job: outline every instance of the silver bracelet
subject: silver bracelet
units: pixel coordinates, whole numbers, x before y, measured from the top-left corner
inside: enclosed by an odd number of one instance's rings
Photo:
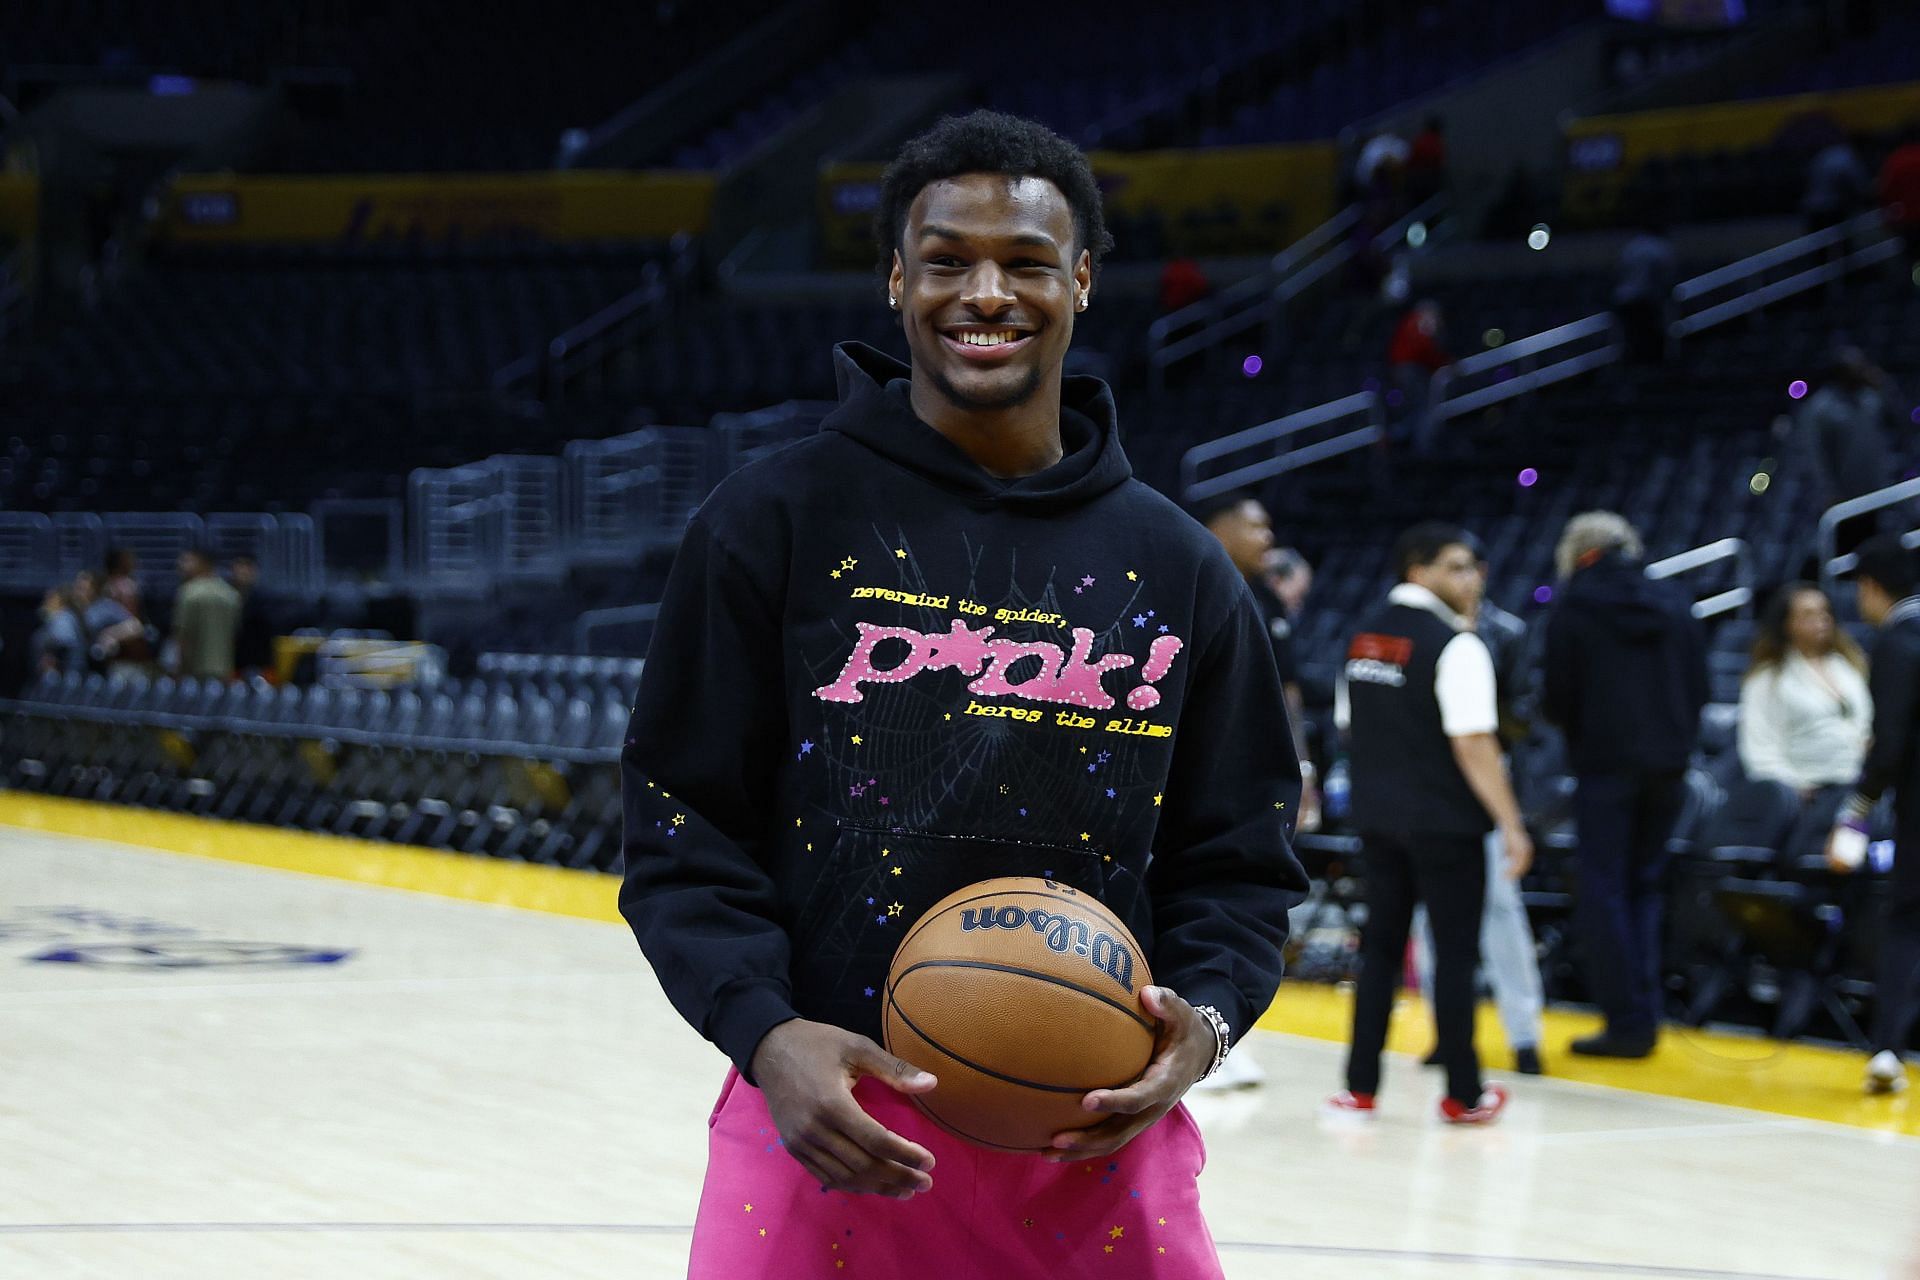
[[[1216,1052],[1210,1065],[1195,1083],[1206,1080],[1218,1072],[1224,1064],[1231,1046],[1230,1030],[1227,1021],[1216,1007],[1209,1005],[1196,1005],[1195,1010],[1206,1022],[1216,1035]]]

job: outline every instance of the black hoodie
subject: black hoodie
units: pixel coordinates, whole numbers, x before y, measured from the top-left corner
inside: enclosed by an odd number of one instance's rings
[[[1041,875],[1097,895],[1133,929],[1160,984],[1223,1013],[1237,1036],[1266,1008],[1281,976],[1281,949],[1306,879],[1288,844],[1300,783],[1271,646],[1247,587],[1215,539],[1161,495],[1131,477],[1105,384],[1073,376],[1062,384],[1062,461],[1028,477],[998,480],[911,411],[906,366],[858,343],[836,348],[841,403],[815,435],[730,475],[692,518],[665,590],[623,757],[625,878],[620,905],[674,1006],[745,1073],[765,1032],[796,1015],[880,1037],[879,995],[897,942],[932,903],[973,881],[1010,874]]]
[[[1648,579],[1641,565],[1613,552],[1572,575],[1546,625],[1542,710],[1566,735],[1569,761],[1576,775],[1685,768],[1697,737],[1700,713],[1709,696],[1704,640],[1688,599],[1671,584]]]

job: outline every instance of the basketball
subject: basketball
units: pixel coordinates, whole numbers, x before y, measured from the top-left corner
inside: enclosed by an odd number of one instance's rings
[[[891,964],[884,1009],[884,1038],[890,1052],[938,1077],[938,1088],[912,1099],[938,1125],[971,1143],[999,1150],[1046,1150],[1057,1132],[1090,1126],[1105,1118],[1081,1108],[1087,1091],[1127,1086],[1144,1072],[1153,1050],[1157,1022],[1141,1007],[1140,991],[1153,982],[1140,948],[1128,929],[1097,900],[1058,883],[1036,877],[1007,877],[975,883],[936,903],[903,940]]]

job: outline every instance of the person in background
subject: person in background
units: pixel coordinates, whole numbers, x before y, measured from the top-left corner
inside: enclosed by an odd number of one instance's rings
[[[1398,374],[1405,368],[1428,376],[1453,362],[1444,342],[1445,330],[1443,315],[1439,304],[1431,299],[1418,302],[1403,315],[1390,339],[1387,360],[1390,372]]]
[[[1519,884],[1499,831],[1486,835],[1486,891],[1479,936],[1481,965],[1491,987],[1517,1071],[1529,1075],[1544,1074],[1540,1051],[1544,997],[1537,947]],[[1501,746],[1510,752],[1532,733],[1533,673],[1528,657],[1528,629],[1523,621],[1485,598],[1490,567],[1478,542],[1473,545],[1480,585],[1477,607],[1471,616],[1475,632],[1487,646],[1495,671]],[[1415,951],[1421,986],[1432,1006],[1433,976],[1431,927],[1423,907],[1415,918]],[[1425,1061],[1428,1066],[1442,1065],[1437,1048]]]
[[[1623,246],[1617,260],[1611,308],[1622,333],[1627,360],[1651,365],[1665,361],[1667,350],[1667,314],[1670,297],[1678,279],[1678,256],[1661,218],[1644,218],[1638,231]]]
[[[1296,831],[1308,833],[1318,830],[1322,817],[1316,770],[1307,751],[1304,709],[1287,595],[1275,587],[1268,567],[1275,550],[1270,516],[1263,504],[1242,492],[1220,496],[1202,505],[1198,516],[1221,543],[1248,584],[1266,626],[1280,677],[1302,779],[1302,791]],[[1252,1055],[1230,1055],[1219,1071],[1195,1087],[1202,1092],[1221,1092],[1261,1085],[1267,1076]]]
[[[89,664],[116,679],[143,677],[148,673],[151,648],[144,623],[117,600],[103,594],[99,575],[83,570],[75,579],[69,593],[89,638]]]
[[[1578,837],[1576,928],[1581,941],[1588,986],[1607,1021],[1604,1031],[1571,1044],[1575,1054],[1644,1059],[1655,1049],[1661,1017],[1660,945],[1667,844],[1683,804],[1685,772],[1709,691],[1704,642],[1688,601],[1672,585],[1647,578],[1641,564],[1643,548],[1638,532],[1618,514],[1595,510],[1569,520],[1556,550],[1556,564],[1565,585],[1546,623],[1542,711],[1563,732],[1577,787],[1575,809]]]
[[[30,644],[34,672],[39,675],[64,674],[82,674],[86,671],[89,647],[83,622],[64,589],[55,586],[47,591],[40,606],[41,626],[35,631]]]
[[[233,676],[235,645],[241,619],[242,604],[238,591],[216,574],[209,554],[198,549],[181,552],[177,562],[181,581],[173,606],[173,636],[177,645],[176,674],[225,681]]]
[[[1409,206],[1415,207],[1443,191],[1446,181],[1447,153],[1443,122],[1439,116],[1429,116],[1410,143],[1405,169],[1406,194]]]
[[[1525,874],[1533,848],[1501,758],[1495,674],[1490,654],[1469,623],[1482,587],[1469,534],[1453,526],[1428,522],[1406,531],[1394,547],[1399,583],[1365,620],[1350,645],[1341,683],[1339,718],[1349,731],[1354,821],[1360,832],[1368,914],[1361,941],[1361,973],[1355,1000],[1346,1089],[1328,1100],[1334,1112],[1373,1114],[1380,1081],[1380,1064],[1416,905],[1427,905],[1435,944],[1434,1006],[1441,1059],[1448,1077],[1439,1115],[1450,1124],[1485,1124],[1499,1117],[1508,1100],[1504,1086],[1483,1083],[1473,1041],[1474,989],[1486,878],[1485,837],[1496,828],[1503,837],[1509,876]]]
[[[1896,1094],[1908,1086],[1902,1057],[1920,1007],[1920,572],[1897,536],[1882,534],[1861,543],[1854,572],[1861,616],[1880,631],[1873,652],[1870,686],[1874,716],[1871,743],[1851,793],[1843,803],[1825,849],[1830,867],[1845,874],[1860,867],[1867,850],[1869,816],[1884,794],[1893,792],[1894,854],[1881,928],[1879,969],[1865,1089],[1870,1094]]]
[[[1396,220],[1404,209],[1404,171],[1411,152],[1409,142],[1391,130],[1385,130],[1368,139],[1356,157],[1353,176],[1357,197],[1361,203],[1377,208],[1385,215],[1385,225]]]
[[[1277,547],[1269,551],[1263,563],[1264,580],[1268,588],[1280,601],[1289,620],[1298,617],[1311,590],[1313,579],[1313,568],[1299,551],[1291,547]]]
[[[1920,266],[1920,130],[1908,129],[1900,144],[1889,153],[1883,163],[1876,180],[1876,191],[1889,229],[1902,237],[1906,248],[1907,267]]]
[[[1387,354],[1389,385],[1404,398],[1403,421],[1412,423],[1409,431],[1416,455],[1425,455],[1433,444],[1428,410],[1431,397],[1433,376],[1454,361],[1445,344],[1445,323],[1440,304],[1429,299],[1418,302],[1403,315],[1391,337]]]
[[[107,554],[104,580],[100,583],[99,595],[118,604],[131,616],[145,622],[140,586],[138,580],[138,556],[132,549],[123,547],[111,548]]]
[[[252,556],[238,555],[229,564],[230,579],[241,600],[240,620],[234,644],[234,665],[240,674],[269,673],[274,669],[272,626],[257,590],[259,574],[258,563]]]
[[[1821,852],[1840,805],[1860,771],[1871,731],[1873,706],[1866,678],[1867,662],[1858,645],[1836,626],[1831,602],[1819,586],[1799,581],[1780,590],[1768,604],[1753,645],[1751,664],[1741,687],[1737,753],[1748,778],[1781,783],[1794,791],[1801,805],[1801,814],[1781,853],[1790,864]]]
[[[1297,657],[1292,638],[1292,612],[1268,579],[1266,564],[1274,542],[1270,515],[1262,503],[1241,491],[1217,496],[1201,505],[1196,515],[1222,544],[1245,579],[1265,622],[1283,687],[1295,752],[1301,764],[1302,794],[1296,830],[1307,834],[1318,829],[1322,817],[1316,770],[1306,750],[1304,708]]]
[[[1168,260],[1162,270],[1159,283],[1159,313],[1164,316],[1183,309],[1205,298],[1211,291],[1211,285],[1201,265],[1191,257],[1176,257]]]
[[[1829,143],[1816,152],[1808,167],[1807,190],[1801,205],[1807,232],[1816,232],[1843,222],[1866,206],[1872,190],[1872,178],[1852,143],[1843,138]]]
[[[1820,475],[1823,506],[1830,506],[1893,484],[1898,478],[1884,425],[1892,419],[1893,381],[1857,347],[1841,346],[1833,350],[1819,388],[1803,401],[1794,425],[1800,449]],[[1836,553],[1845,555],[1876,531],[1882,516],[1895,509],[1882,510],[1842,520],[1836,532]]]

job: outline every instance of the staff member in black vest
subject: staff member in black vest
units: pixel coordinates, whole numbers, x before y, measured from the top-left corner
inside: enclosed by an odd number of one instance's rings
[[[1598,510],[1573,517],[1556,548],[1556,565],[1566,584],[1546,625],[1542,710],[1564,733],[1577,788],[1575,811],[1578,834],[1576,925],[1584,956],[1588,986],[1607,1021],[1603,1033],[1571,1042],[1572,1053],[1594,1056],[1643,1059],[1654,1051],[1661,1012],[1660,942],[1667,846],[1683,804],[1685,772],[1709,692],[1704,641],[1689,600],[1672,585],[1645,576],[1640,536],[1622,516]]]
[[[1354,636],[1340,683],[1336,715],[1348,729],[1353,810],[1362,838],[1368,905],[1346,1089],[1329,1101],[1334,1110],[1372,1113],[1380,1080],[1380,1062],[1416,904],[1426,905],[1435,943],[1434,994],[1439,1056],[1448,1076],[1440,1116],[1451,1123],[1482,1124],[1497,1118],[1508,1099],[1504,1086],[1483,1083],[1473,1042],[1474,983],[1486,882],[1485,837],[1496,826],[1504,840],[1508,873],[1518,877],[1532,861],[1532,846],[1502,762],[1494,669],[1487,647],[1470,625],[1483,585],[1470,535],[1455,526],[1427,522],[1404,533],[1394,548],[1400,582]]]
[[[1883,794],[1892,790],[1895,822],[1894,858],[1885,906],[1870,1060],[1865,1083],[1868,1094],[1894,1094],[1908,1087],[1902,1057],[1920,1007],[1920,577],[1913,558],[1895,535],[1881,534],[1862,542],[1857,553],[1858,604],[1862,618],[1879,630],[1872,658],[1870,679],[1874,710],[1873,738],[1853,794],[1842,806],[1838,823],[1828,840],[1827,858],[1833,869],[1848,873],[1859,867],[1867,851],[1867,818]]]

